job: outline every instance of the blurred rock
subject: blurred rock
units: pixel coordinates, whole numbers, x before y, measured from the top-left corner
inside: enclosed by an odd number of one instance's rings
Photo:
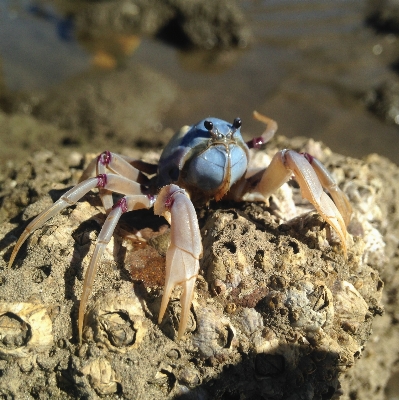
[[[135,65],[110,71],[93,68],[40,94],[23,94],[6,93],[0,100],[0,138],[0,157],[4,160],[15,160],[15,157],[28,156],[39,149],[56,150],[63,149],[67,152],[80,151],[101,151],[108,149],[121,152],[126,147],[130,146],[150,148],[161,148],[170,138],[164,135],[164,129],[161,123],[163,116],[171,107],[177,96],[177,87],[169,79],[145,66]]]
[[[369,0],[367,6],[367,19],[368,23],[382,31],[387,32],[399,33],[399,0]]]
[[[79,7],[75,15],[76,21],[76,28],[79,38],[104,36],[104,32],[116,32],[120,34],[149,35],[158,37],[181,47],[215,48],[245,47],[250,41],[250,33],[248,25],[242,12],[235,1],[230,0],[212,1],[165,0],[161,1],[151,0],[125,0],[117,1],[96,2]]]
[[[373,89],[368,92],[365,99],[369,109],[377,115],[386,122],[393,124],[399,125],[399,81],[394,80],[390,80]]]

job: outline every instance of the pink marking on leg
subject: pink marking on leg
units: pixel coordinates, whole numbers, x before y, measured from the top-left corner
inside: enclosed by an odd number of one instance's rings
[[[97,183],[96,187],[99,188],[104,188],[107,183],[107,175],[105,174],[99,174],[97,177]]]
[[[105,165],[108,165],[111,161],[111,153],[108,151],[106,151],[102,153],[98,156],[98,160],[101,164]]]
[[[111,208],[114,209],[120,206],[122,213],[126,213],[128,210],[127,202],[125,196],[115,203],[115,205]]]
[[[174,202],[173,195],[173,194],[169,196],[168,196],[166,200],[165,201],[165,207],[169,209],[171,208]]]
[[[312,164],[312,163],[314,159],[314,157],[308,153],[299,153],[302,154],[309,163]]]
[[[261,136],[259,137],[254,138],[247,142],[246,143],[249,149],[250,148],[258,149],[265,143],[266,143],[262,137]]]
[[[165,207],[169,209],[173,206],[174,200],[174,195],[178,193],[185,193],[184,190],[176,190],[167,197],[165,201]]]

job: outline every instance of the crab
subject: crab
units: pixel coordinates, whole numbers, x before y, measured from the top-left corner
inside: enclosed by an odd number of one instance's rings
[[[311,202],[318,212],[339,236],[345,258],[347,254],[347,228],[352,212],[350,203],[325,167],[312,156],[285,149],[277,152],[272,159],[269,166],[257,171],[248,169],[251,148],[258,148],[273,137],[277,129],[277,122],[254,111],[254,118],[266,124],[266,129],[261,136],[245,142],[241,135],[241,119],[237,118],[231,123],[215,118],[207,118],[191,126],[185,126],[173,136],[162,152],[158,166],[107,151],[103,152],[86,167],[78,184],[67,192],[49,208],[44,211],[28,224],[14,247],[9,263],[10,268],[20,248],[32,232],[42,226],[57,213],[75,203],[91,190],[97,188],[107,216],[96,243],[93,255],[85,275],[83,290],[79,305],[78,328],[80,343],[82,339],[85,312],[98,264],[122,214],[134,210],[153,207],[155,214],[164,216],[170,225],[170,244],[166,254],[166,274],[164,290],[159,312],[158,324],[162,320],[173,290],[178,285],[182,286],[180,323],[177,338],[182,338],[186,329],[202,252],[202,245],[195,207],[212,200],[229,199],[241,201],[256,195],[266,199],[293,176],[298,182],[302,196]],[[123,194],[115,203],[113,193]]]

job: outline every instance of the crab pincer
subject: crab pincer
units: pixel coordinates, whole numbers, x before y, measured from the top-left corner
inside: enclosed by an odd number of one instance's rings
[[[186,328],[190,309],[194,293],[195,282],[199,271],[199,260],[202,255],[202,243],[196,213],[193,205],[183,189],[176,185],[172,184],[162,188],[154,205],[154,213],[158,215],[163,215],[171,225],[171,243],[166,254],[166,271],[165,286],[160,309],[158,323],[161,322],[167,307],[169,299],[173,290],[176,285],[180,285],[184,288],[181,297],[181,304],[182,308],[178,332],[178,340],[182,337]]]

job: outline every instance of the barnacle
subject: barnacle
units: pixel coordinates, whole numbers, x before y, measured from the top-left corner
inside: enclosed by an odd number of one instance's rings
[[[240,322],[243,330],[245,334],[250,335],[252,334],[263,327],[263,321],[262,317],[255,309],[251,308],[243,308],[243,309],[240,314]]]
[[[118,391],[118,381],[115,372],[112,367],[109,361],[103,357],[99,357],[91,361],[82,368],[81,371],[87,378],[92,388],[96,391],[98,395],[103,396],[112,394]]]
[[[193,366],[189,365],[183,368],[179,371],[178,378],[179,382],[190,387],[194,387],[199,384],[201,379],[199,373]]]
[[[88,329],[85,330],[86,336],[90,336],[91,331],[94,341],[102,343],[110,350],[122,353],[129,351],[130,349],[137,348],[143,339],[147,330],[144,313],[139,299],[133,294],[129,296],[118,295],[111,292],[98,299],[92,308],[88,311],[87,322]]]
[[[181,305],[180,301],[176,300],[172,300],[169,305],[162,322],[161,321],[160,327],[166,336],[172,339],[178,336],[178,329],[180,321],[181,311]],[[186,332],[194,332],[197,327],[197,323],[193,313],[190,310],[188,317]]]
[[[210,357],[223,352],[227,349],[231,349],[233,345],[236,334],[236,331],[228,319],[217,314],[215,310],[209,307],[205,307],[201,308],[199,307],[195,310],[197,322],[197,331],[193,338],[193,342],[198,348],[201,355],[205,357]]]
[[[285,294],[285,304],[290,311],[292,326],[303,328],[307,330],[315,331],[332,323],[334,314],[334,310],[331,291],[324,285],[314,285],[310,282],[299,282],[297,288],[293,287],[287,290]]]
[[[366,302],[360,294],[350,282],[337,280],[334,284],[333,291],[335,310],[336,315],[340,318],[341,322],[346,322],[362,323],[365,319],[366,315],[368,312],[368,306]]]
[[[0,304],[0,357],[5,358],[16,357],[20,358],[29,356],[33,353],[39,353],[48,349],[53,343],[52,322],[48,314],[48,310],[44,305],[39,303],[17,302],[14,303],[2,302]]]

